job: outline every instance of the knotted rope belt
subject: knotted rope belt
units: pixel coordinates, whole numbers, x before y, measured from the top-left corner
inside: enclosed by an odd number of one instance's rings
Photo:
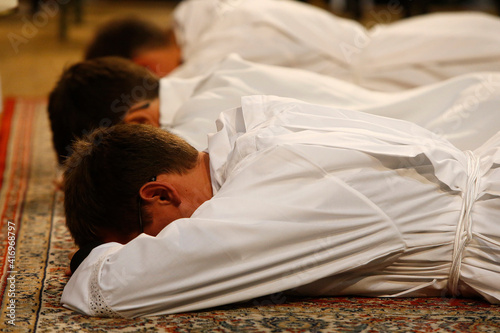
[[[471,215],[473,206],[477,198],[479,187],[479,178],[478,180],[480,166],[479,159],[470,151],[466,151],[467,161],[467,174],[468,176],[466,186],[461,197],[463,198],[459,221],[457,227],[455,237],[452,262],[449,275],[448,288],[451,295],[455,297],[460,295],[459,286],[460,272],[465,249],[472,239],[472,217]]]

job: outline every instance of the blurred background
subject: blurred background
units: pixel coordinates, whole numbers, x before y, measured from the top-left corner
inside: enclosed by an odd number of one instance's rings
[[[51,0],[31,1],[0,0],[0,76],[1,92],[3,97],[44,97],[49,93],[64,68],[81,59],[86,45],[90,40],[97,26],[110,18],[126,14],[134,14],[147,18],[165,27],[170,24],[172,10],[179,1],[175,0],[120,1],[116,0]],[[474,10],[487,12],[497,15],[500,0],[346,0],[302,0],[333,12],[337,15],[358,20],[368,27],[380,23],[389,23],[395,20],[428,12]],[[6,9],[10,3],[16,3],[15,9]]]
[[[0,17],[0,77],[3,96],[47,96],[65,67],[82,59],[84,50],[98,25],[116,16],[132,14],[147,18],[165,27],[169,25],[172,10],[178,2],[173,0],[151,1],[85,0],[41,0],[37,9],[33,7],[33,1],[20,1],[17,9],[5,12]]]

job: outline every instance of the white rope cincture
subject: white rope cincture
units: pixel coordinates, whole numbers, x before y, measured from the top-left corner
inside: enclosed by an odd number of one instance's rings
[[[465,151],[467,159],[467,180],[466,187],[462,193],[462,206],[460,214],[460,218],[457,226],[454,243],[452,262],[449,275],[448,289],[452,296],[455,297],[460,296],[459,288],[460,270],[465,249],[472,239],[472,219],[471,215],[473,206],[477,198],[479,187],[479,179],[480,166],[479,159],[470,151]]]

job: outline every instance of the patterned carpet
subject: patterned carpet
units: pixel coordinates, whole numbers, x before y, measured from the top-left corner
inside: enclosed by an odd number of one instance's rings
[[[352,297],[308,299],[297,299],[278,294],[252,300],[246,303],[226,306],[199,312],[133,319],[114,319],[90,318],[62,308],[59,303],[62,290],[67,280],[65,273],[68,262],[67,256],[74,246],[64,224],[61,193],[56,191],[53,183],[56,173],[55,157],[52,148],[44,99],[10,99],[5,100],[3,112],[0,116],[0,214],[1,222],[0,275],[0,297],[2,308],[0,315],[0,329],[5,332],[224,332],[500,332],[500,307],[473,300],[424,298],[386,299]]]

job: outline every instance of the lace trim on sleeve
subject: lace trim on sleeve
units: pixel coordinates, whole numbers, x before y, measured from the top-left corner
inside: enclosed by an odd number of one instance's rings
[[[100,288],[98,283],[99,279],[99,275],[102,264],[106,257],[104,256],[94,265],[92,274],[89,283],[89,294],[89,301],[90,315],[98,317],[122,317],[116,312],[111,309],[108,305],[105,298],[101,293]]]

